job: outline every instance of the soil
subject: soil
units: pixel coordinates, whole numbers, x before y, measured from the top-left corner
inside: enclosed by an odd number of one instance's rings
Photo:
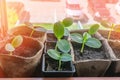
[[[106,59],[107,57],[105,54],[105,52],[103,48],[104,47],[102,47],[98,49],[96,49],[85,46],[84,51],[83,53],[80,53],[81,44],[75,43],[76,42],[72,43],[74,49],[75,57],[76,62],[77,61],[81,60],[85,60],[88,59],[86,60],[91,59]]]
[[[46,71],[58,71],[58,61],[51,58],[47,55],[45,57],[47,58],[45,60],[47,60],[45,65],[46,65],[45,68]],[[62,62],[61,69],[62,69],[62,71],[72,71],[71,67],[70,67],[71,65],[70,65],[70,62]],[[68,67],[69,66],[69,67]]]
[[[55,49],[56,42],[46,42],[45,45],[45,52],[50,49]]]
[[[110,39],[115,40],[120,40],[120,32],[118,32],[112,31],[111,34]],[[103,37],[107,39],[109,31],[105,30],[100,30],[99,32]]]
[[[36,41],[32,41],[34,40],[27,38],[29,39],[25,38],[24,39],[24,40],[22,44],[17,48],[16,47],[15,51],[12,52],[13,54],[14,55],[26,57],[31,57],[35,55],[40,49],[42,47],[40,47],[38,42]],[[5,54],[10,54],[10,52],[5,50],[5,43],[4,46],[0,48],[0,53]],[[5,42],[7,43],[12,42],[10,41],[12,40]],[[2,44],[2,43],[1,42],[1,44]]]

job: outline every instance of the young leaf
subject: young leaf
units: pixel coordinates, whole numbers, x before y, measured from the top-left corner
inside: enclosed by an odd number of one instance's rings
[[[89,38],[85,44],[86,45],[93,48],[100,48],[102,45],[100,41],[98,39],[94,38]]]
[[[23,37],[20,35],[16,36],[15,36],[11,43],[11,45],[15,48],[21,45],[23,41]]]
[[[16,49],[11,45],[13,44],[7,43],[5,46],[5,50],[8,51],[12,52],[13,51]]]
[[[73,19],[69,17],[68,17],[64,19],[62,23],[63,23],[65,27],[68,27],[73,24]]]
[[[120,23],[119,25],[115,25],[114,28],[114,29],[116,32],[120,32]]]
[[[82,37],[80,34],[76,33],[72,33],[70,36],[72,40],[78,43],[82,43],[83,38]]]
[[[64,36],[69,36],[69,34],[70,34],[68,29],[66,28],[64,28]]]
[[[86,40],[92,37],[91,36],[89,33],[85,32],[84,34],[83,32],[83,42],[84,42],[88,41]]]
[[[57,42],[57,47],[58,45],[59,50],[65,53],[68,53],[70,50],[70,45],[68,41],[63,39],[64,40],[61,40]]]
[[[61,56],[61,61],[71,61],[72,60],[72,56],[71,55],[67,53],[63,53]]]
[[[64,33],[64,25],[59,21],[60,22],[56,22],[54,25],[54,30],[53,28],[54,33],[57,38],[57,39],[61,39],[63,37]]]
[[[88,32],[91,36],[92,35],[95,34],[98,30],[99,29],[99,25],[97,24],[95,24],[91,26]]]
[[[49,49],[47,52],[48,55],[52,58],[56,60],[59,60],[60,58],[60,52],[57,51],[52,49]]]

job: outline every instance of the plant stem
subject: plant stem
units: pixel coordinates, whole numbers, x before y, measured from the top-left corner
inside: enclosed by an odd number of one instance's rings
[[[83,52],[85,43],[82,43],[82,47],[80,51],[82,54]]]
[[[57,51],[57,43],[55,46],[55,50]]]
[[[59,61],[58,71],[62,70],[61,69],[61,58]]]
[[[32,29],[32,31],[30,35],[30,37],[33,35],[34,31],[34,29]]]
[[[111,33],[114,27],[114,24],[112,24],[112,27],[108,34],[108,39],[106,40],[109,40],[111,35]]]

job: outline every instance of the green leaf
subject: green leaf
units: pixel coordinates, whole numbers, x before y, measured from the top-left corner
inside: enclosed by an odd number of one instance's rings
[[[88,32],[88,33],[92,35],[96,33],[97,32],[99,28],[99,24],[95,24],[91,26]]]
[[[84,44],[90,37],[91,39],[91,35],[89,33],[85,32],[83,34],[83,40]]]
[[[49,49],[47,52],[48,55],[52,58],[56,60],[59,60],[60,58],[60,52],[57,51],[52,49]]]
[[[100,41],[98,39],[94,38],[89,38],[85,44],[86,45],[93,48],[100,48],[102,45]]]
[[[66,28],[64,28],[64,36],[69,36],[69,34],[70,34],[68,29]]]
[[[81,34],[76,33],[72,33],[70,36],[72,40],[78,43],[82,43],[83,38],[82,38]]]
[[[109,28],[111,28],[111,23],[107,22],[109,21],[104,20],[99,23],[104,27]]]
[[[70,45],[68,41],[63,39],[64,40],[61,40],[57,42],[57,47],[58,45],[59,50],[65,53],[68,53],[70,50]]]
[[[5,50],[7,51],[11,51],[10,52],[15,50],[15,48],[11,45],[13,44],[7,43],[5,46]]]
[[[11,43],[14,48],[18,47],[22,44],[23,40],[23,37],[20,35],[16,36],[15,36]]]
[[[66,18],[62,20],[64,21],[62,22],[66,28],[67,27],[68,27],[73,24],[73,19],[69,17]]]
[[[72,56],[71,55],[67,53],[63,53],[61,56],[61,61],[72,61]]]
[[[56,22],[54,25],[54,30],[53,28],[54,33],[57,38],[57,39],[61,39],[64,35],[64,25],[59,21],[60,22]]]

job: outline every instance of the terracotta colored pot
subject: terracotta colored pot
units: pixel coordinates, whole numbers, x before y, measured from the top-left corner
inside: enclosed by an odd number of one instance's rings
[[[13,53],[13,55],[10,55],[9,52],[7,52],[4,48],[4,46],[0,47],[0,65],[2,69],[5,73],[7,77],[30,77],[33,73],[35,70],[37,66],[40,61],[43,49],[43,44],[36,40],[32,38],[25,36],[24,38],[23,36],[23,41],[22,46],[21,44],[18,48],[17,47]],[[10,41],[12,39],[8,39],[10,40],[0,42],[0,44],[4,44],[4,45]]]
[[[31,32],[32,32],[32,28],[31,28],[27,26],[19,26],[17,27],[16,27],[10,30],[9,33],[11,35],[20,35],[18,34],[26,36],[30,36]],[[44,43],[46,39],[46,29],[45,29],[41,27],[35,27],[35,29],[31,37],[32,37],[39,40],[39,41]]]
[[[109,41],[110,40],[120,40],[120,32],[118,32],[112,31],[110,37]],[[106,39],[108,39],[109,30],[100,30],[98,31],[102,36],[103,37]]]

